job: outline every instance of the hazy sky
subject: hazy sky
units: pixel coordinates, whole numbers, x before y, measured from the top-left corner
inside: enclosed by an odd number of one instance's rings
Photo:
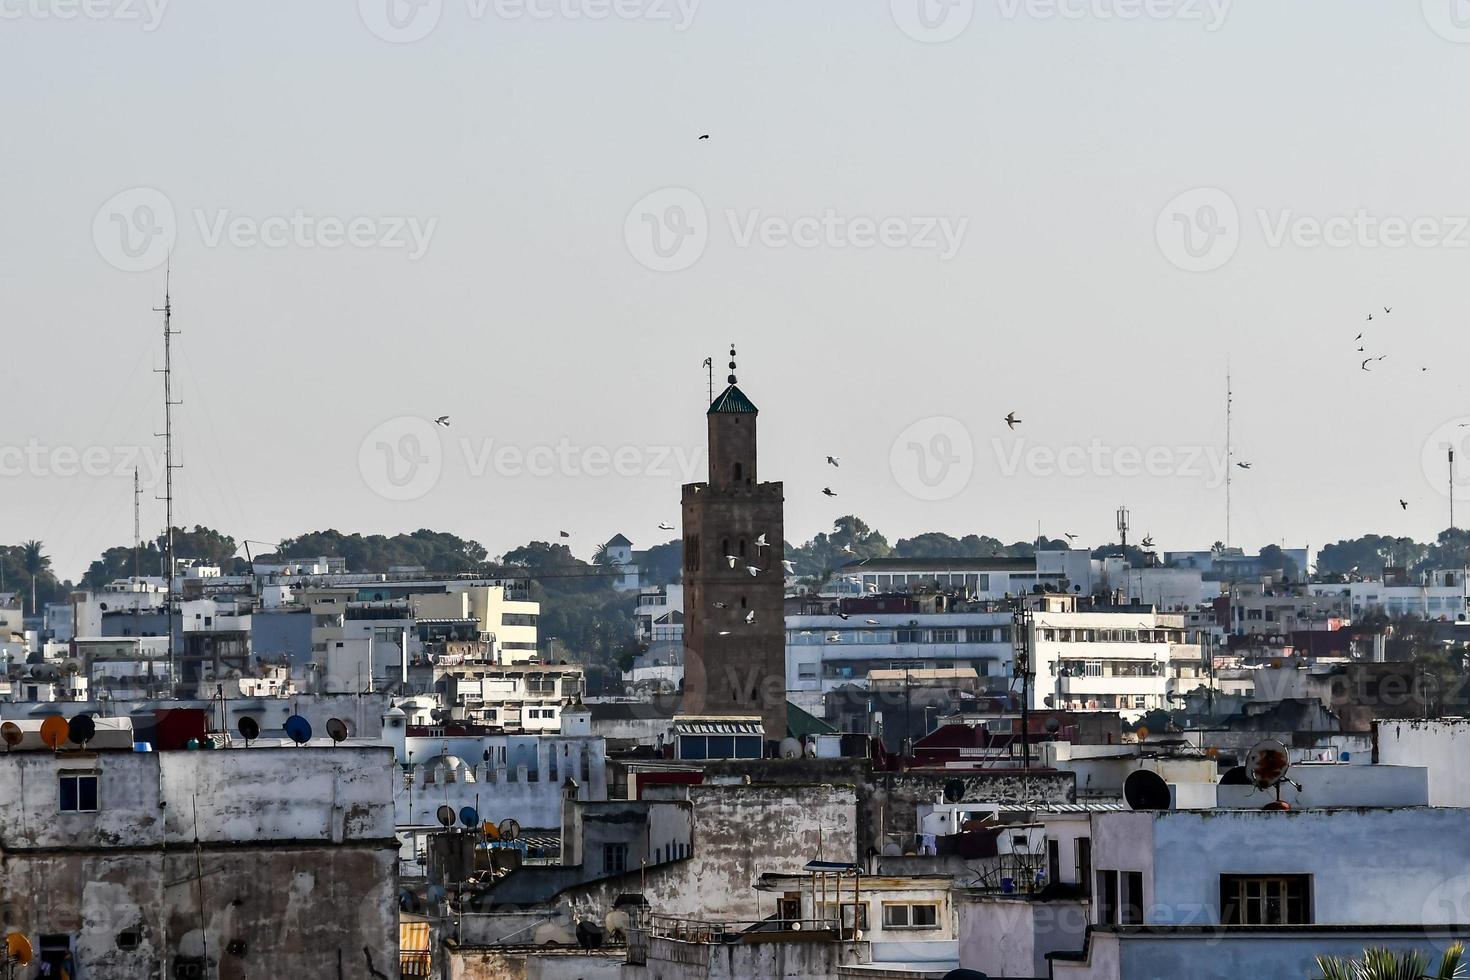
[[[131,446],[144,450],[145,535],[164,521],[152,494],[161,426],[162,257],[173,244],[179,456],[177,520],[267,542],[308,530],[453,530],[498,551],[567,529],[579,554],[620,530],[641,547],[670,538],[691,453],[703,452],[706,358],[739,343],[741,386],[762,409],[761,477],[786,481],[788,538],[801,541],[852,511],[894,538],[930,529],[1018,538],[1072,531],[1094,545],[1111,539],[1118,504],[1165,549],[1202,548],[1224,535],[1224,371],[1234,369],[1236,458],[1233,543],[1318,544],[1367,531],[1430,537],[1449,523],[1440,446],[1470,410],[1461,376],[1470,319],[1470,132],[1464,124],[1470,68],[1470,11],[1446,2],[1120,0],[896,0],[354,0],[160,5],[128,0],[0,0],[0,79],[5,88],[0,295],[7,380],[0,460],[0,541],[45,540],[61,574],[76,577],[102,548],[131,541]]]

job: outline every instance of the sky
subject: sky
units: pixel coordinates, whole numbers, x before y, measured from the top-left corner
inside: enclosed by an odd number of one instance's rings
[[[1128,0],[356,0],[208,5],[138,0],[0,0],[0,81],[7,91],[0,187],[0,318],[6,379],[0,449],[0,543],[41,538],[61,575],[77,577],[103,548],[132,542],[133,466],[140,468],[144,536],[161,527],[162,306],[166,262],[172,261],[177,519],[261,543],[321,528],[389,534],[428,526],[474,538],[495,553],[564,531],[583,558],[618,531],[642,547],[676,537],[680,483],[702,478],[708,356],[720,388],[734,341],[741,387],[761,409],[761,479],[785,481],[787,538],[798,543],[854,512],[893,539],[926,530],[1112,542],[1118,506],[1165,550],[1199,549],[1226,538],[1225,470],[1232,472],[1230,544],[1313,546],[1368,532],[1431,538],[1450,523],[1446,446],[1470,435],[1463,368],[1470,314],[1470,132],[1463,124],[1470,67],[1470,8],[1445,2]],[[1234,388],[1233,463],[1225,463],[1227,368]],[[1458,488],[1470,519],[1470,470]]]

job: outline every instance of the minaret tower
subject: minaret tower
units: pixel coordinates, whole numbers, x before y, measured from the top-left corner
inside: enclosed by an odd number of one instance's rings
[[[783,484],[757,482],[757,408],[736,385],[736,349],[731,345],[727,388],[715,398],[708,410],[708,482],[684,485],[682,511],[684,539],[685,645],[684,714],[704,716],[760,716],[769,752],[786,736]]]

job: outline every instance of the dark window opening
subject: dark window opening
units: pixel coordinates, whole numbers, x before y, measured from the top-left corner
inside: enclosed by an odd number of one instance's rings
[[[1117,896],[1118,872],[1110,870],[1098,871],[1094,901],[1097,910],[1097,924],[1102,925],[1117,925]]]
[[[1122,895],[1121,924],[1128,925],[1143,925],[1143,876],[1141,872],[1130,871],[1125,873],[1123,877],[1124,890]]]
[[[733,467],[733,476],[734,482],[738,483],[743,480],[743,472],[742,463],[736,462]]]
[[[1220,875],[1221,905],[1221,923],[1228,925],[1300,925],[1312,923],[1311,876],[1302,873],[1270,876],[1246,875]]]

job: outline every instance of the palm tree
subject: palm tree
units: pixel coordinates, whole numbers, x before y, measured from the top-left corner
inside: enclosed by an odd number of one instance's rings
[[[43,553],[43,543],[34,539],[22,543],[22,562],[24,571],[31,577],[31,612],[33,616],[36,612],[37,584],[38,576],[48,569],[51,564],[51,559]]]
[[[1455,943],[1446,950],[1436,973],[1428,973],[1428,961],[1422,952],[1415,951],[1399,954],[1380,948],[1367,948],[1361,960],[1351,960],[1335,957],[1317,957],[1316,962],[1324,980],[1453,980],[1464,976],[1463,944]]]

